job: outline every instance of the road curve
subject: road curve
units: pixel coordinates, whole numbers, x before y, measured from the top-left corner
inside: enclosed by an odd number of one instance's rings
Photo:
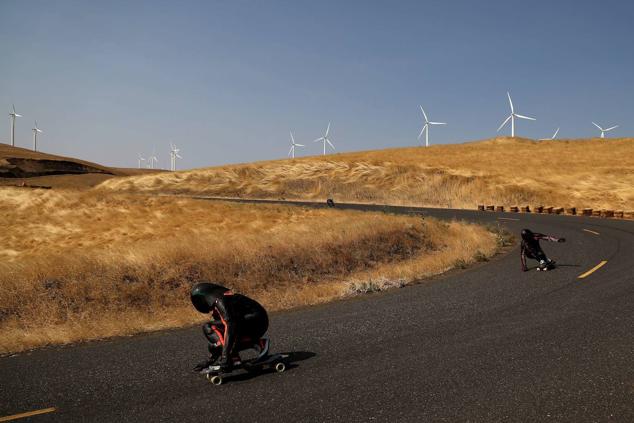
[[[48,348],[0,359],[0,417],[55,407],[21,421],[45,422],[52,421],[134,421],[321,422],[340,421],[485,422],[506,421],[633,422],[634,414],[634,222],[591,218],[358,205],[337,205],[341,208],[407,213],[501,224],[515,232],[524,227],[568,238],[567,244],[544,244],[545,251],[561,264],[554,272],[520,272],[517,246],[512,252],[465,272],[453,272],[422,284],[319,306],[272,314],[270,333],[274,352],[292,352],[295,363],[286,373],[236,378],[217,388],[189,369],[205,355],[205,343],[199,328],[188,328],[65,347]],[[608,262],[584,278],[578,278],[604,261]]]

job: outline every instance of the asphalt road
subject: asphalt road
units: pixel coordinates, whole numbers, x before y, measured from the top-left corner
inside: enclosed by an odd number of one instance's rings
[[[376,207],[387,211],[499,223],[516,232],[524,227],[567,238],[566,244],[544,243],[545,252],[561,264],[554,272],[520,271],[518,248],[485,264],[413,286],[319,306],[274,314],[271,320],[272,351],[291,353],[294,365],[282,374],[268,373],[253,377],[236,377],[217,388],[190,369],[205,356],[205,343],[199,327],[57,348],[49,348],[0,359],[0,417],[52,407],[56,410],[20,421],[93,421],[108,422],[127,421],[328,422],[333,421],[492,422],[503,421],[634,422],[634,222],[565,216],[488,213],[466,211]],[[577,278],[603,261],[608,263],[585,278]],[[368,210],[371,206],[349,206]]]

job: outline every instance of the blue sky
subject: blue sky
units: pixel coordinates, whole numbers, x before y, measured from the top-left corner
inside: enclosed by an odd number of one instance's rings
[[[634,2],[619,1],[333,1],[91,1],[4,1],[0,1],[0,107],[7,117],[0,120],[0,142],[8,142],[11,102],[24,117],[18,120],[17,145],[29,147],[34,118],[45,132],[38,141],[43,151],[77,157],[113,166],[136,166],[136,154],[148,155],[155,148],[162,167],[169,167],[168,148],[170,140],[183,149],[180,169],[286,157],[291,129],[305,148],[297,151],[300,156],[320,153],[320,145],[312,143],[332,121],[332,139],[339,152],[415,145],[422,124],[418,104],[425,106],[431,119],[449,123],[446,127],[432,127],[431,143],[456,143],[495,136],[497,127],[508,114],[506,91],[510,90],[518,112],[538,118],[536,122],[519,121],[516,134],[534,138],[549,136],[560,126],[560,137],[586,137],[598,134],[589,121],[622,125],[609,136],[631,136],[634,128]]]

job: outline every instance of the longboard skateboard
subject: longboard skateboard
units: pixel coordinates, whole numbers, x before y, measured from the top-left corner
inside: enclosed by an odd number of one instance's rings
[[[538,271],[547,271],[555,269],[556,266],[554,265],[550,265],[543,267],[539,267],[539,266],[535,269]]]
[[[269,368],[273,369],[278,373],[283,373],[286,369],[286,361],[290,355],[286,354],[273,354],[263,358],[236,363],[231,371],[226,373],[221,372],[221,367],[218,365],[213,365],[201,371],[205,376],[209,382],[215,385],[222,385],[224,377],[229,375],[238,370],[243,369],[249,372],[259,371]]]

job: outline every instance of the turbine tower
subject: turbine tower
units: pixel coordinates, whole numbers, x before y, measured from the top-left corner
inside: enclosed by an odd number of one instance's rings
[[[290,132],[291,143],[291,147],[289,151],[288,156],[292,158],[293,160],[295,157],[295,147],[303,147],[304,145],[296,143],[293,136],[292,132]]]
[[[325,135],[313,141],[316,142],[323,142],[323,155],[327,154],[326,153],[326,143],[331,146],[334,151],[335,149],[334,145],[330,142],[329,135],[330,123],[329,121]]]
[[[141,169],[141,166],[142,162],[146,161],[146,159],[142,157],[140,153],[138,155],[138,168]]]
[[[181,149],[176,148],[175,144],[170,143],[170,149],[171,167],[171,171],[175,171],[176,169],[176,159],[178,158],[182,159],[182,157],[178,154],[180,150]]]
[[[421,105],[419,105],[421,111],[423,115],[425,123],[418,137],[419,141],[424,131],[425,135],[425,146],[428,147],[429,145],[429,127],[432,125],[446,125],[446,123],[429,121],[425,112]]]
[[[515,118],[530,120],[535,121],[537,119],[530,117],[526,116],[515,113],[513,104],[511,98],[510,94],[511,93],[507,92],[511,113],[506,119],[500,126],[497,131],[499,132],[506,124],[511,119],[511,130],[512,128],[511,136],[515,138]]]
[[[17,117],[22,117],[22,115],[16,113],[15,107],[16,106],[12,105],[12,111],[9,115],[11,119],[11,145],[15,147],[15,121]]]
[[[154,151],[155,151],[153,148],[153,152],[152,155],[148,157],[147,162],[148,160],[148,165],[146,166],[150,169],[154,169],[154,166],[157,162],[158,164],[158,159],[155,154]]]
[[[545,138],[539,139],[540,141],[553,140],[555,139],[560,129],[561,128],[557,128],[554,134],[549,138]]]
[[[33,146],[34,151],[37,151],[37,135],[38,133],[42,133],[43,131],[38,128],[37,123],[35,120],[34,128],[32,129],[33,133],[33,142],[34,148]]]
[[[600,138],[605,138],[605,133],[618,127],[620,125],[616,125],[606,129],[604,129],[600,126],[594,122],[592,122],[594,126],[596,126],[601,132]]]

